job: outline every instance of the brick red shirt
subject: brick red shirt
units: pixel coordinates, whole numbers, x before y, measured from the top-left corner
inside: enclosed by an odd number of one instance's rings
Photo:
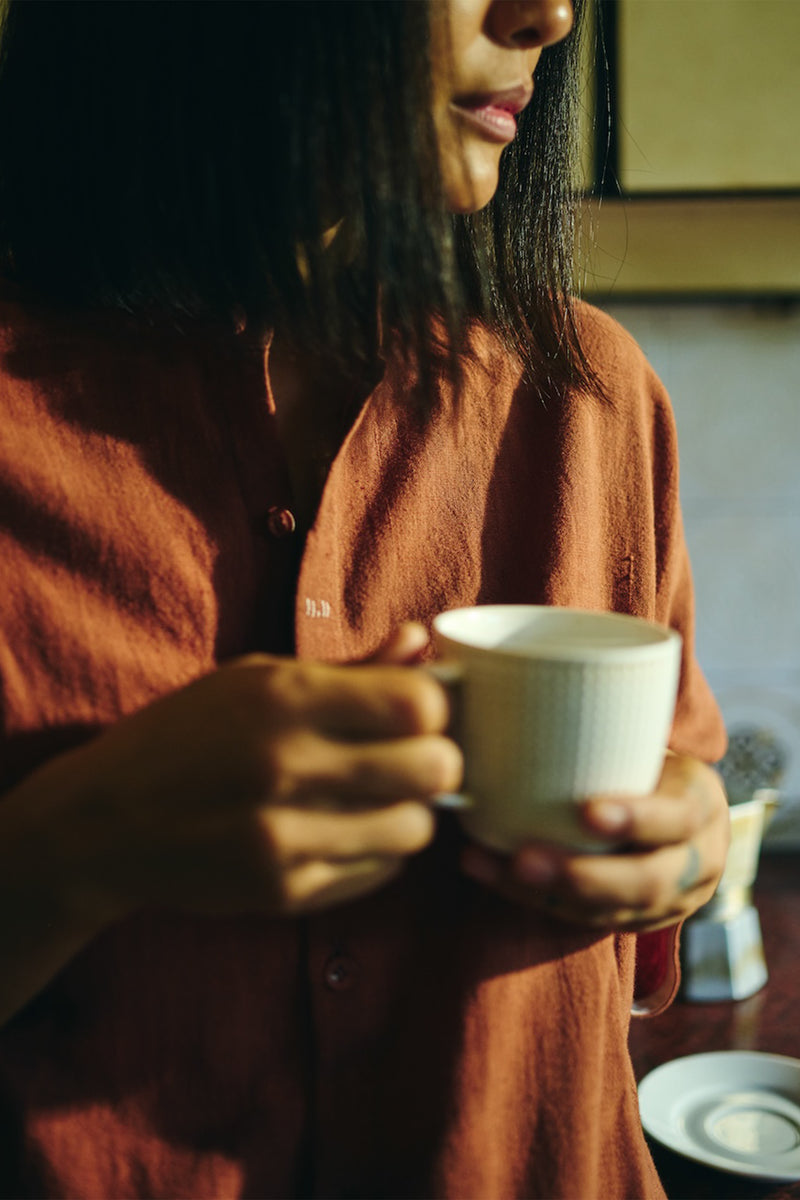
[[[336,661],[366,655],[405,617],[427,621],[444,607],[485,602],[529,602],[616,609],[672,624],[684,635],[685,654],[672,747],[712,761],[725,749],[721,719],[694,658],[692,588],[679,511],[675,436],[669,400],[636,346],[608,317],[582,309],[585,344],[611,399],[575,395],[544,404],[488,334],[475,333],[458,409],[445,383],[427,425],[408,402],[416,379],[394,360],[358,416],[332,467],[315,523],[302,548],[283,513],[293,502],[275,426],[263,350],[246,336],[147,334],[117,317],[68,317],[18,302],[7,289],[0,300],[0,677],[3,691],[1,787],[7,788],[43,761],[232,656],[259,648]],[[309,919],[208,918],[145,911],[98,936],[0,1034],[0,1191],[5,1195],[107,1200],[111,1197],[436,1197],[511,1200],[515,1197],[649,1197],[662,1195],[643,1139],[626,1039],[634,992],[636,937],[586,933],[508,904],[458,874],[458,830],[444,821],[437,842],[381,893]],[[638,938],[640,1003],[663,1004],[674,987],[674,936]]]

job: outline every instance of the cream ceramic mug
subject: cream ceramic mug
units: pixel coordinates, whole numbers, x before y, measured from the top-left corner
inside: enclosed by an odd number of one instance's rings
[[[433,620],[434,644],[440,660],[431,666],[439,680],[457,685],[457,735],[465,755],[464,795],[441,798],[441,804],[459,809],[460,820],[470,836],[493,849],[511,853],[529,839],[543,839],[583,850],[608,849],[608,842],[590,837],[580,823],[578,805],[589,796],[604,794],[647,794],[657,785],[673,718],[681,658],[681,638],[675,631],[643,619],[620,614],[528,605],[491,605],[449,610]]]

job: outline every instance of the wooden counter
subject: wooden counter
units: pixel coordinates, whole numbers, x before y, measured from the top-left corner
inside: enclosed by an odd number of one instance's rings
[[[800,1058],[800,852],[782,854],[772,853],[762,856],[755,895],[761,923],[769,981],[758,994],[738,1002],[705,1004],[677,1002],[665,1013],[653,1019],[633,1020],[630,1045],[637,1081],[662,1062],[690,1054],[729,1049],[770,1052]],[[800,1200],[800,1182],[788,1184],[751,1180],[706,1168],[675,1155],[654,1143],[651,1148],[669,1200],[739,1200],[768,1197],[772,1200]]]

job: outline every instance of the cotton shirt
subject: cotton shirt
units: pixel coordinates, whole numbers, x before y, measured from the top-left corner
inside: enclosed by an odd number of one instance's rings
[[[692,587],[679,510],[675,429],[667,396],[633,341],[605,315],[580,309],[581,336],[607,397],[575,393],[545,402],[492,335],[473,332],[459,399],[442,377],[429,418],[421,416],[415,372],[394,356],[340,447],[304,546],[291,518],[293,499],[277,433],[264,349],[246,334],[148,332],[122,317],[62,315],[4,290],[0,307],[0,672],[3,690],[2,787],[6,789],[51,757],[234,656],[257,649],[337,662],[368,656],[403,619],[430,621],[438,611],[461,605],[512,601],[618,610],[670,624],[684,635],[684,655],[672,748],[712,761],[725,749],[722,722],[694,657]],[[111,1197],[435,1197],[483,1200],[662,1196],[639,1122],[635,1084],[626,1046],[631,1008],[665,1004],[675,987],[675,934],[605,936],[508,903],[458,872],[461,836],[455,819],[444,817],[434,845],[410,860],[401,878],[368,897],[308,918],[214,917],[145,910],[97,936],[0,1034],[0,1189],[4,1195],[107,1200]]]

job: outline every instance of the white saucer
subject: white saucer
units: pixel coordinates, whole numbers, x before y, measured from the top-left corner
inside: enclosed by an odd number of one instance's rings
[[[639,1103],[643,1127],[648,1134],[663,1145],[689,1159],[733,1174],[783,1181],[800,1180],[800,1060],[777,1055],[740,1051],[698,1054],[673,1060],[653,1070],[639,1083]]]

